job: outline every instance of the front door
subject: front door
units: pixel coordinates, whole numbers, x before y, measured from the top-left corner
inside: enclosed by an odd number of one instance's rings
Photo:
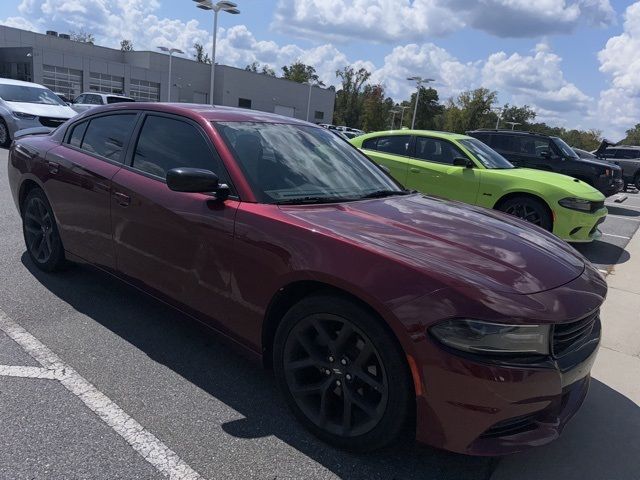
[[[191,167],[211,170],[218,174],[222,182],[228,183],[228,177],[213,146],[199,125],[181,117],[154,113],[146,115],[139,129],[138,137],[127,163],[113,178],[112,215],[114,242],[119,273],[129,281],[199,316],[205,316],[224,329],[228,315],[233,249],[234,221],[239,202],[231,198],[222,203],[209,194],[176,192],[167,187],[165,179],[168,170],[179,167]]]
[[[464,153],[449,141],[442,139],[423,136],[418,136],[415,140],[414,157],[409,160],[409,165],[406,184],[408,188],[417,190],[423,193],[472,204],[476,204],[480,181],[480,173],[477,169],[453,165],[453,159],[458,158],[468,158]]]

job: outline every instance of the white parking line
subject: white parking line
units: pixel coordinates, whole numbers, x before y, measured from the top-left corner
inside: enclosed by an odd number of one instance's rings
[[[49,371],[54,378],[60,381],[63,386],[77,397],[91,410],[119,435],[139,454],[162,474],[173,480],[202,480],[203,478],[154,435],[147,430],[72,368],[68,366],[52,351],[14,321],[0,309],[0,329],[18,344],[44,368],[2,366],[6,375],[34,378],[48,378],[42,370]]]
[[[623,239],[630,240],[631,237],[625,236],[620,235],[612,234],[601,232],[603,236],[607,236],[617,238]]]
[[[640,218],[631,217],[622,215],[607,214],[607,218],[615,218],[627,220],[631,221],[640,222]]]

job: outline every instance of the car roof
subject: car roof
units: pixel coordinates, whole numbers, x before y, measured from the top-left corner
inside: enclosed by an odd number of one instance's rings
[[[608,149],[625,149],[640,150],[640,146],[624,145],[618,145],[616,146],[612,146],[606,148]]]
[[[477,129],[466,132],[470,134],[475,133],[487,133],[498,134],[521,135],[535,135],[543,137],[553,138],[557,138],[556,136],[543,134],[542,133],[525,131],[521,130],[501,129]]]
[[[410,135],[423,136],[427,135],[431,137],[452,140],[460,140],[473,138],[466,135],[448,132],[425,130],[418,130],[402,129],[400,130],[394,130],[374,132],[356,137],[359,139],[364,139],[381,136],[387,136]]]
[[[43,89],[48,89],[42,85],[35,83],[18,80],[11,79],[7,78],[0,78],[0,84],[9,85],[28,86]]]
[[[207,121],[222,121],[268,123],[291,124],[310,126],[320,129],[322,128],[312,123],[285,116],[272,113],[235,107],[220,106],[216,105],[179,103],[140,102],[128,103],[119,103],[93,108],[88,111],[92,114],[123,110],[144,110],[176,114],[194,117],[195,116],[205,119]]]

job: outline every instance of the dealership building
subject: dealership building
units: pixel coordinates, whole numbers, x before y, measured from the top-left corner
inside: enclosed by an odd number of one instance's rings
[[[0,77],[29,81],[44,85],[55,92],[74,98],[81,93],[90,91],[127,95],[139,101],[167,101],[170,92],[171,101],[194,103],[209,103],[211,66],[178,56],[172,56],[171,82],[169,78],[169,56],[160,52],[142,51],[123,51],[70,40],[68,35],[51,32],[41,34],[0,25]],[[223,65],[216,65],[214,96],[214,104],[240,107],[281,114],[305,120],[317,123],[332,123],[335,93],[333,88],[327,89],[294,82]]]

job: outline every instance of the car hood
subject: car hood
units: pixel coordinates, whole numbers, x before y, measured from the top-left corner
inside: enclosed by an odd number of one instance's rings
[[[77,114],[74,110],[67,106],[40,104],[24,102],[15,102],[5,101],[5,104],[10,107],[10,110],[38,116],[61,118],[69,119]]]
[[[404,263],[451,286],[475,286],[508,293],[530,294],[551,289],[567,283],[581,275],[585,267],[584,258],[562,241],[545,231],[502,213],[419,195],[409,195],[383,199],[328,205],[280,207],[285,214],[305,223],[310,229],[343,239]]]
[[[579,198],[592,201],[605,201],[603,194],[590,185],[582,181],[569,176],[557,173],[540,170],[524,168],[515,168],[513,169],[499,169],[489,170],[495,175],[499,175],[509,177],[516,179],[524,179],[528,181],[541,183],[547,186],[554,186],[564,190],[567,196]]]

